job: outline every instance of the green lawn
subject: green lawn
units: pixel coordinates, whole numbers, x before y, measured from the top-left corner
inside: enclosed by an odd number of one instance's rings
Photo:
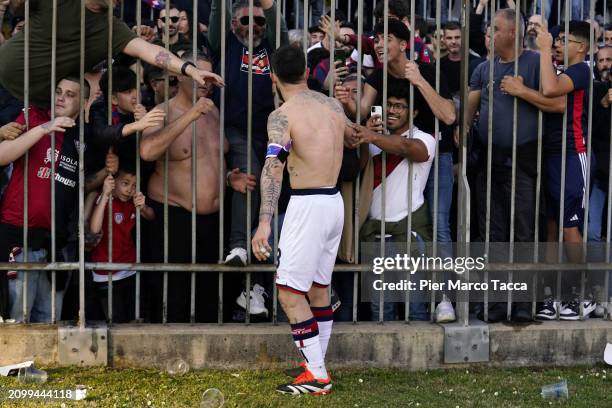
[[[294,397],[277,394],[274,390],[276,385],[288,379],[280,371],[270,370],[235,371],[196,371],[177,377],[153,370],[117,369],[96,368],[92,369],[56,368],[48,369],[49,380],[43,387],[53,389],[74,388],[78,383],[88,386],[88,398],[84,401],[65,402],[65,406],[108,407],[198,407],[203,392],[211,386],[220,389],[225,397],[225,407],[455,407],[536,407],[553,406],[576,407],[612,407],[612,367],[602,366],[547,369],[504,369],[480,368],[436,370],[417,372],[383,369],[333,370],[334,390],[331,395]],[[551,401],[542,399],[539,394],[542,385],[559,381],[564,378],[568,382],[570,398],[564,401]],[[33,402],[16,404],[0,400],[1,407],[18,407],[61,406],[60,402],[49,403]],[[0,385],[5,396],[7,388],[25,388],[14,378],[0,377]]]

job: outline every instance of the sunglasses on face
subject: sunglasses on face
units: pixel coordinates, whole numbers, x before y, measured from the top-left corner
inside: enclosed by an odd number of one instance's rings
[[[171,17],[160,17],[160,19],[164,24],[167,23],[168,19],[173,23],[178,23],[180,19],[181,18],[177,16],[173,16]]]
[[[260,26],[264,26],[266,24],[266,20],[265,17],[259,16],[254,16],[253,19],[256,25]],[[249,24],[249,16],[244,16],[239,19],[239,23],[244,26],[248,26]]]

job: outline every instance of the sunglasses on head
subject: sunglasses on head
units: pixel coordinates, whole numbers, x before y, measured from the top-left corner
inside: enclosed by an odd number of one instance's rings
[[[260,26],[264,26],[266,24],[266,20],[265,17],[259,16],[254,16],[253,19],[256,25]],[[240,24],[244,26],[248,26],[249,24],[249,16],[244,16],[239,19]]]
[[[167,23],[168,18],[173,23],[178,23],[180,19],[181,18],[177,16],[173,16],[171,17],[160,17],[160,19],[164,24]]]

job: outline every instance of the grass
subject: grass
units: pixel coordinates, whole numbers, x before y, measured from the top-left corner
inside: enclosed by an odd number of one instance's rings
[[[173,376],[154,370],[96,368],[88,369],[66,368],[48,368],[49,380],[43,387],[49,389],[73,389],[78,383],[88,387],[88,400],[63,402],[66,407],[199,407],[202,392],[211,387],[218,388],[225,396],[225,407],[435,407],[543,407],[552,406],[597,408],[612,407],[612,371],[610,367],[602,365],[552,369],[520,368],[508,369],[484,367],[413,372],[385,369],[333,370],[334,392],[326,396],[305,396],[295,397],[278,394],[274,390],[276,385],[289,379],[278,370],[224,371],[203,370],[190,372],[182,376]],[[544,400],[539,396],[541,386],[561,380],[568,380],[569,400]],[[44,404],[39,401],[15,403],[0,400],[1,407],[62,407],[62,402]],[[0,389],[5,397],[7,388],[37,388],[22,385],[13,377],[0,377]]]

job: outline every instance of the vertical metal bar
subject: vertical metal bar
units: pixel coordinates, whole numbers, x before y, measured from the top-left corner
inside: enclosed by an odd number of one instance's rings
[[[125,7],[124,0],[121,0],[120,5],[120,18],[123,22],[124,18],[124,9]]]
[[[386,108],[387,98],[388,70],[388,21],[389,9],[388,0],[384,0],[383,19],[384,20],[383,27],[384,60],[383,61],[383,93],[382,104],[383,116],[382,121],[383,125],[383,129],[386,129],[387,117],[387,106]],[[382,151],[382,160],[381,205],[381,229],[380,237],[381,258],[386,256],[385,250],[386,240],[385,236],[386,200],[386,152]],[[380,291],[379,304],[379,323],[382,324],[384,320],[384,291]],[[380,276],[382,281],[384,282],[384,271]]]
[[[299,27],[299,2],[298,0],[294,0],[295,4],[295,27],[293,28],[298,29]]]
[[[164,201],[163,205],[164,221],[163,225],[164,229],[163,233],[164,237],[164,264],[168,263],[169,255],[169,240],[168,227],[169,223],[168,198],[168,190],[169,152],[167,149],[164,154],[164,180],[163,193]],[[164,271],[163,278],[162,322],[163,324],[167,324],[168,304],[168,271]],[[164,126],[168,125],[169,99],[169,77],[167,69],[164,73],[164,111],[165,113]],[[167,21],[164,25],[164,43],[167,54],[169,51],[169,25]],[[166,20],[168,20],[170,13],[170,2],[166,2]]]
[[[273,241],[273,253],[274,265],[278,265],[278,250],[279,228],[279,221],[278,202],[275,207]],[[272,291],[272,321],[274,325],[277,325],[278,305],[278,291],[273,278]],[[281,38],[280,34],[281,16],[280,4],[277,0],[276,5],[276,22],[275,43],[278,49],[280,45]],[[279,100],[278,95],[275,95],[275,108],[278,108]]]
[[[567,136],[567,105],[563,115],[562,140],[561,175],[560,180],[561,183],[559,201],[560,206],[559,210],[558,227],[558,242],[559,246],[558,251],[558,262],[561,263],[563,259],[563,222],[566,173]],[[565,24],[564,61],[564,69],[567,69],[568,65],[568,44],[567,40],[569,36],[569,27],[571,4],[571,0],[565,0]],[[557,275],[557,298],[561,299],[561,291],[562,271],[559,271]]]
[[[408,205],[407,224],[407,229],[406,233],[407,239],[406,246],[406,253],[410,256],[411,252],[412,228],[412,188],[413,166],[412,161],[409,161],[407,186],[407,201]],[[410,24],[413,29],[410,30],[410,61],[415,61],[414,47],[415,39],[415,0],[410,0]],[[412,83],[410,83],[409,88],[409,138],[412,139],[414,130],[413,124],[414,94],[414,87]],[[408,289],[405,293],[405,314],[404,319],[405,323],[409,323],[410,303],[410,292]],[[410,271],[407,271],[407,279],[410,283],[411,275]]]
[[[225,177],[220,177],[219,184],[220,205],[219,214],[219,245],[218,262],[223,263],[224,245],[224,223],[225,191],[226,185]],[[225,77],[226,55],[226,20],[227,6],[224,1],[221,8],[221,25],[220,48],[220,69],[219,74]],[[219,145],[223,147],[225,143],[225,134],[224,130],[225,116],[225,108],[226,90],[224,86],[220,90],[220,110]],[[223,286],[224,272],[218,272],[218,314],[217,318],[219,326],[223,324]],[[220,147],[219,152],[219,159],[220,167],[224,162],[224,149]]]
[[[248,48],[249,58],[248,73],[247,128],[247,173],[249,177],[252,173],[252,126],[253,122],[252,117],[253,113],[252,109],[253,99],[253,52],[254,48],[253,41],[253,14],[254,0],[249,0],[249,17]],[[252,223],[251,216],[252,207],[251,198],[251,192],[247,188],[246,238],[248,263],[251,263],[251,227]],[[245,290],[246,296],[246,315],[245,319],[247,326],[250,322],[250,272],[246,272],[246,286]]]
[[[539,223],[540,219],[539,215],[540,207],[540,200],[542,177],[541,173],[542,161],[542,144],[543,122],[543,112],[538,109],[538,124],[537,130],[538,134],[537,139],[537,167],[536,186],[535,203],[534,226],[534,253],[533,260],[534,264],[538,262],[539,258]],[[532,285],[533,289],[532,310],[532,318],[535,319],[536,311],[536,300],[538,276],[538,271],[536,270],[533,279]],[[545,16],[546,1],[540,0],[540,5],[541,15]],[[540,74],[539,87],[540,93],[542,89],[541,75]],[[534,11],[535,9],[537,0],[534,0]]]
[[[329,59],[330,63],[330,70],[335,70],[335,62],[334,58],[335,50],[335,30],[336,26],[335,21],[336,18],[335,13],[336,5],[335,0],[331,0],[330,7],[331,29],[329,43],[330,50],[329,48],[330,55]],[[333,98],[335,86],[335,75],[331,75],[331,84],[329,87],[329,96]],[[307,4],[307,1],[304,2]]]
[[[347,8],[347,20],[348,22],[352,22],[352,0],[347,0],[348,5]]]
[[[603,20],[604,28],[607,23],[607,0],[605,0],[603,1],[604,7],[603,16]]]
[[[27,130],[30,130],[29,115],[29,70],[30,40],[30,0],[26,0],[24,12],[25,13],[24,42],[24,115]],[[23,245],[24,263],[28,261],[28,207],[29,209],[28,197],[29,151],[24,154],[24,185],[23,206],[24,210],[23,217]],[[27,292],[29,272],[24,271],[23,276],[24,280],[22,290],[22,319],[25,324],[29,319],[29,311],[27,307]]]
[[[140,150],[141,132],[137,130],[136,135],[136,189],[139,193],[141,190],[141,178],[140,155]],[[136,262],[141,263],[141,224],[140,209],[136,208]],[[140,271],[137,271],[135,280],[135,320],[140,322],[140,301],[141,279]],[[141,104],[141,93],[140,86],[141,82],[142,66],[140,58],[137,58],[137,66],[136,70],[137,80],[137,104]],[[140,38],[142,21],[142,2],[138,1],[136,3],[136,14],[137,34]]]
[[[583,243],[582,256],[582,262],[586,263],[588,230],[590,189],[590,181],[592,145],[592,124],[593,102],[593,76],[591,75],[589,79],[589,94],[587,128],[587,145],[586,176],[583,201],[584,207],[583,233],[582,236]],[[594,11],[595,1],[590,0],[589,16],[591,24],[589,24],[589,66],[594,67],[594,61],[595,35],[593,22],[595,21],[594,16]],[[581,285],[580,318],[584,320],[584,304],[583,300],[585,296],[586,272],[583,268],[581,272]],[[608,288],[606,285],[605,292],[607,293]]]
[[[434,193],[433,224],[432,233],[433,231],[433,251],[432,255],[435,259],[437,255],[438,243],[437,233],[439,220],[438,219],[439,197],[439,155],[439,120],[434,114],[434,136],[436,145],[435,152],[435,158],[433,163],[434,167]],[[437,93],[439,93],[440,81],[440,48],[438,43],[435,50],[435,88]],[[441,28],[441,0],[436,0],[436,32],[440,34]],[[436,291],[432,289],[430,303],[430,321],[435,321],[435,311]],[[432,279],[435,283],[437,274],[434,270],[432,273]],[[442,41],[441,36],[438,41]],[[462,46],[464,41],[462,37]]]
[[[376,9],[377,1],[378,0],[373,0],[372,5],[372,30],[374,30],[376,22],[375,9]]]
[[[191,174],[192,214],[191,212],[191,263],[195,265],[197,258],[197,248],[196,244],[197,236],[197,228],[196,224],[197,218],[197,144],[196,121],[191,124],[192,130],[192,156],[191,165],[192,169]],[[193,25],[192,32],[194,33],[192,47],[193,61],[197,66],[198,40],[198,36],[195,34],[199,31],[198,24],[198,0],[193,0],[193,17],[192,21]],[[196,273],[192,271],[191,276],[190,311],[190,323],[195,323],[196,278]],[[192,89],[192,105],[195,105],[197,101],[197,83],[193,80]],[[221,170],[219,178],[223,179],[223,173]],[[223,151],[223,144],[220,144],[220,150]],[[223,169],[223,163],[221,160],[220,165]]]
[[[513,116],[512,151],[511,186],[510,220],[509,239],[510,248],[509,249],[509,263],[514,263],[514,257],[515,225],[516,201],[516,171],[517,157],[518,107],[518,97],[513,96]],[[520,0],[517,0],[515,11],[515,28],[514,61],[514,78],[518,77],[520,51],[519,47],[521,47],[520,39],[522,35],[520,29],[520,18],[522,18],[520,12]],[[507,291],[507,320],[511,320],[512,296],[512,291]],[[508,271],[508,281],[510,284],[513,280],[513,270]]]
[[[469,251],[468,244],[470,240],[470,192],[469,185],[467,181],[467,135],[464,133],[461,138],[460,143],[460,172],[458,194],[458,202],[462,204],[458,206],[457,215],[461,223],[458,233],[459,240],[462,244],[462,256],[468,256]],[[467,101],[469,88],[468,77],[469,47],[462,47],[461,74],[461,101]],[[457,304],[457,319],[464,326],[469,326],[469,292],[463,291],[459,293]],[[469,44],[469,27],[470,25],[469,12],[470,5],[468,0],[464,0],[461,6],[462,30],[462,38],[466,38],[466,44]],[[461,113],[461,123],[464,130],[466,128],[467,104],[463,103]],[[469,282],[469,269],[464,274],[464,279]]]
[[[84,139],[85,117],[85,96],[83,91],[85,87],[85,81],[84,77],[85,67],[85,0],[81,0],[80,27],[80,57],[79,72],[80,86],[79,111],[79,142],[78,153],[79,157],[78,161],[79,171],[79,227],[79,290],[79,328],[83,329],[86,323],[85,308],[85,237],[84,212],[84,190],[85,180],[84,150],[85,143]]]
[[[308,37],[309,37],[308,28],[309,24],[307,23],[307,19],[309,15],[308,10],[309,0],[303,0],[303,19],[304,17],[302,33],[303,37],[303,48],[304,54],[307,54],[308,44],[309,44]],[[330,44],[335,42],[333,36],[330,40]],[[334,21],[332,19],[332,30],[334,26]],[[332,56],[329,61],[333,61],[333,53]],[[330,67],[331,70],[333,68],[333,64]],[[333,10],[333,4],[332,7]]]
[[[494,74],[495,58],[494,45],[495,47],[494,25],[493,21],[496,13],[495,2],[491,2],[491,23],[488,29],[489,41],[489,48],[488,53],[489,67],[488,106],[487,145],[486,190],[486,204],[485,227],[485,259],[490,259],[490,233],[491,211],[492,175],[492,152],[493,146],[492,142],[493,134],[494,85],[495,78]],[[483,313],[485,321],[488,321],[488,290],[484,292],[484,309]],[[484,281],[488,283],[489,277],[488,268],[484,269]]]
[[[357,64],[357,88],[356,103],[357,107],[356,116],[356,123],[361,124],[361,107],[362,85],[362,64],[363,60],[362,55],[362,43],[361,39],[363,34],[363,0],[358,0],[357,38],[357,49],[358,53]],[[354,242],[354,257],[353,261],[356,265],[359,264],[359,249],[360,203],[360,176],[355,179],[355,209],[353,222]],[[353,306],[352,310],[353,324],[357,324],[358,298],[358,280],[359,272],[355,271],[353,275]],[[358,148],[357,153],[359,158],[360,151]]]
[[[110,4],[107,10],[108,35],[107,46],[108,83],[107,96],[107,121],[108,126],[112,126],[112,95],[113,73],[113,59],[112,50],[113,32],[112,28],[113,16],[113,8]],[[112,262],[113,256],[113,197],[111,193],[108,202],[108,255],[108,262]],[[108,281],[108,324],[112,326],[113,316],[113,273],[110,271],[107,275]]]
[[[55,132],[51,132],[50,136],[51,140],[51,176],[50,180],[51,186],[51,251],[50,257],[52,263],[56,261],[56,228],[55,215],[56,211],[55,198],[56,192],[55,185],[56,163],[56,143]],[[53,0],[52,5],[52,33],[51,56],[51,102],[51,121],[55,120],[55,91],[57,80],[56,61],[57,63],[57,0]],[[52,271],[51,276],[51,319],[52,323],[56,323],[56,271]]]

